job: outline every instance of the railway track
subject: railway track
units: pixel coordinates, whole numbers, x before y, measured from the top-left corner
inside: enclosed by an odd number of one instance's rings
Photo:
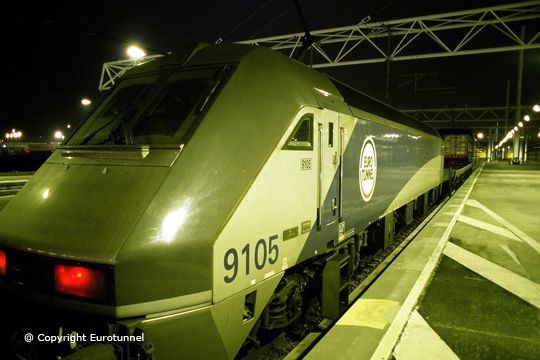
[[[291,330],[277,334],[273,339],[264,345],[258,344],[238,359],[243,360],[293,360],[302,359],[308,352],[336,322],[325,318],[320,314],[306,314],[303,320],[299,321]],[[445,197],[439,204],[432,206],[424,216],[416,218],[406,227],[396,234],[394,242],[384,249],[361,260],[360,270],[353,274],[350,289],[347,308],[351,306],[376,280],[386,269],[416,237],[419,233],[439,211],[444,204],[448,201],[449,197]]]

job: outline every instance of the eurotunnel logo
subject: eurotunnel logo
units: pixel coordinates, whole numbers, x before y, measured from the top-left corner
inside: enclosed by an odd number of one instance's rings
[[[376,148],[372,137],[367,137],[364,141],[360,155],[359,168],[359,182],[361,195],[364,201],[369,202],[374,192],[376,182],[377,170]]]

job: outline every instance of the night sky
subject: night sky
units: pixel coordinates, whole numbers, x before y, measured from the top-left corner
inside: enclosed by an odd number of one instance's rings
[[[77,125],[89,110],[79,103],[83,95],[95,100],[100,95],[97,90],[103,62],[126,58],[125,49],[128,44],[136,43],[147,49],[149,53],[171,51],[180,44],[199,41],[213,43],[219,38],[230,42],[303,31],[292,0],[230,1],[202,1],[114,1],[89,3],[74,1],[63,4],[56,2],[29,3],[20,1],[2,23],[4,83],[0,104],[0,130],[3,134],[13,128],[24,131],[24,141],[49,141],[55,129],[65,129],[66,124]],[[507,79],[512,81],[510,103],[515,105],[515,92],[518,52],[505,53],[412,61],[397,62],[392,65],[390,98],[385,99],[385,64],[361,65],[324,70],[332,75],[371,95],[402,109],[489,106],[505,106]],[[412,0],[407,2],[395,0],[362,1],[328,0],[300,1],[308,27],[313,30],[352,25],[369,16],[373,22],[503,4],[512,2],[489,0],[462,1]],[[540,50],[525,51],[523,105],[540,100]],[[439,75],[420,80],[418,92],[411,85],[398,86],[407,80],[405,74],[433,72]],[[452,93],[440,93],[428,90],[442,87],[456,88]]]

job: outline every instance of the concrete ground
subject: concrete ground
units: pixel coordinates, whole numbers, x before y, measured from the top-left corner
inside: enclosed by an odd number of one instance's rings
[[[494,162],[485,165],[453,229],[439,265],[427,290],[408,323],[394,354],[399,360],[426,358],[425,345],[427,340],[444,345],[431,355],[444,359],[540,359],[540,164],[514,165]],[[419,323],[424,332],[418,331]]]

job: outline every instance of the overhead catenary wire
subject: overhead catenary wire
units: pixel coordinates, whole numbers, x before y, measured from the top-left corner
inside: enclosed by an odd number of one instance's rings
[[[275,0],[269,0],[266,2],[254,11],[242,21],[236,25],[230,30],[223,35],[223,36],[216,40],[216,43],[220,43],[225,39],[229,37],[229,36],[247,23],[254,17],[258,14],[271,3]]]
[[[256,36],[273,24],[287,13],[295,6],[294,3],[290,5],[284,10],[275,17],[269,22],[263,26],[259,28],[256,32],[249,36],[249,38],[252,38]]]

